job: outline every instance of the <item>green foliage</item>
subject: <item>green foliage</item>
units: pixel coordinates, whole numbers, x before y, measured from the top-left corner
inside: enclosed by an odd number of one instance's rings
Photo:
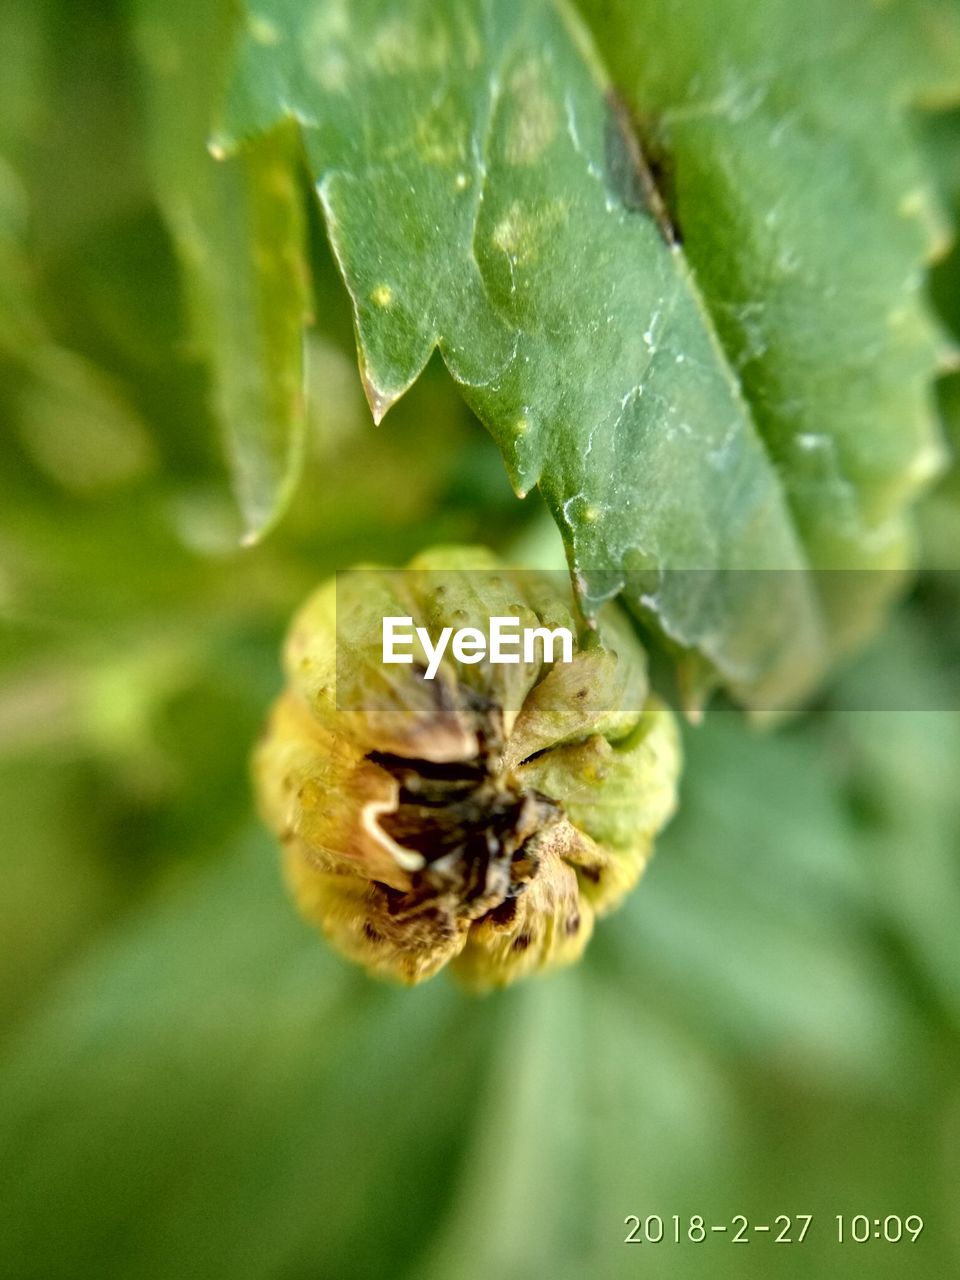
[[[163,6],[144,0],[135,7],[134,31],[143,71],[149,149],[157,198],[177,243],[192,312],[195,354],[209,365],[213,404],[225,438],[224,443],[248,542],[260,538],[284,510],[300,474],[305,431],[303,329],[307,316],[308,270],[305,253],[305,214],[298,180],[296,139],[289,129],[280,129],[254,142],[243,157],[215,165],[208,149],[209,127],[224,87],[235,10],[227,3],[200,5],[181,1]]]
[[[416,378],[435,346],[499,444],[519,494],[539,484],[558,523],[588,606],[618,589],[680,649],[699,657],[685,678],[696,688],[710,667],[743,697],[787,702],[814,681],[834,651],[871,629],[898,576],[871,573],[854,592],[805,569],[902,569],[911,559],[906,507],[939,466],[940,446],[927,395],[941,347],[923,297],[921,263],[944,242],[935,204],[904,110],[916,98],[947,100],[960,94],[960,16],[952,5],[728,4],[718,25],[712,5],[582,4],[583,23],[568,5],[539,0],[483,4],[306,4],[266,0],[248,22],[226,127],[241,138],[286,116],[299,122],[335,252],[353,301],[366,391],[378,419]],[[646,164],[666,171],[683,246],[672,244],[643,196]]]
[[[0,1272],[14,1280],[404,1278],[624,1276],[639,1264],[621,1243],[626,1213],[816,1214],[804,1247],[662,1245],[655,1266],[663,1277],[951,1276],[960,1261],[951,1227],[957,1181],[960,686],[941,655],[959,642],[960,592],[951,573],[930,576],[863,661],[827,685],[816,712],[762,737],[724,710],[688,732],[682,806],[634,900],[601,927],[580,969],[478,1002],[440,981],[410,993],[376,985],[336,960],[296,917],[252,813],[245,770],[264,710],[280,683],[276,653],[292,607],[325,574],[363,559],[402,563],[428,542],[479,542],[549,560],[553,545],[531,514],[538,477],[579,564],[611,571],[586,585],[600,596],[628,571],[688,563],[902,563],[904,518],[934,441],[924,397],[940,350],[917,273],[933,242],[925,229],[923,154],[954,222],[960,211],[960,115],[908,113],[956,101],[955,4],[584,4],[580,16],[534,4],[487,6],[478,46],[453,41],[416,133],[428,72],[413,79],[401,45],[350,42],[350,23],[375,22],[367,6],[302,3],[243,22],[228,5],[3,0],[0,4],[0,842]],[[817,630],[866,627],[892,578],[868,575],[879,595],[854,607],[817,598],[805,571],[738,601],[719,577],[704,599],[662,595],[659,617],[705,650],[703,604],[719,610],[710,661],[758,663],[779,693],[818,667]],[[684,242],[672,250],[630,180],[629,147],[603,104],[607,76],[629,97],[646,149],[674,162],[670,205]],[[834,1212],[922,1213],[928,1226],[919,1243],[838,1253],[829,1236]],[[329,74],[354,76],[369,88],[343,101],[295,78],[310,41],[270,43],[287,24],[329,20]],[[957,567],[960,489],[955,465],[922,509],[922,562]],[[218,162],[205,146],[233,65],[232,127],[269,125],[250,148]],[[528,259],[510,239],[512,209],[569,207]],[[932,297],[959,339],[960,254],[935,268]],[[552,138],[524,129],[522,70],[533,59]],[[437,42],[473,8],[403,6]],[[375,430],[355,363],[355,321],[365,376],[384,401],[418,378]],[[960,443],[957,375],[938,386],[948,442]],[[318,179],[335,262],[313,196],[270,178],[279,159],[285,177]],[[464,396],[490,429],[526,502],[518,503]],[[476,119],[489,125],[477,228]],[[795,626],[792,661],[778,645],[783,619]],[[280,122],[287,90],[303,129]],[[381,283],[393,288],[393,310],[371,297]],[[727,462],[708,456],[731,429]],[[247,496],[238,522],[228,487]],[[302,359],[311,394],[297,403]],[[801,434],[828,441],[806,456]]]
[[[953,1248],[934,1217],[949,1200],[952,1173],[939,1158],[940,1129],[955,1102],[957,989],[955,852],[960,814],[948,784],[960,746],[956,716],[879,712],[872,721],[838,713],[775,740],[758,738],[727,714],[690,737],[691,766],[684,808],[630,906],[603,926],[583,967],[477,1004],[441,980],[413,993],[374,985],[319,946],[279,893],[268,839],[244,835],[213,862],[165,883],[62,976],[13,1042],[0,1075],[5,1104],[0,1133],[7,1156],[0,1182],[8,1252],[16,1277],[234,1275],[436,1276],[625,1275],[621,1221],[628,1212],[814,1212],[818,1227],[799,1261],[777,1259],[777,1275],[833,1274],[832,1214],[847,1206],[911,1208],[932,1218],[917,1275],[949,1274]],[[757,1243],[745,1256],[673,1245],[658,1254],[659,1275],[770,1276],[770,1253]],[[872,1250],[870,1276],[903,1276],[903,1253]]]

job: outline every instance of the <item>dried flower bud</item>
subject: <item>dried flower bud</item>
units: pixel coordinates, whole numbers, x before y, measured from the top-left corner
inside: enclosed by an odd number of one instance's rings
[[[425,679],[427,661],[384,666],[380,641],[383,616],[408,616],[434,634],[443,626],[488,628],[491,616],[519,616],[523,627],[579,628],[566,594],[549,576],[506,570],[487,551],[444,547],[416,558],[406,571],[367,570],[323,583],[293,621],[284,655],[289,686],[277,701],[254,763],[262,814],[283,842],[287,877],[303,914],[320,926],[337,949],[374,972],[415,984],[447,965],[472,988],[500,986],[524,974],[576,961],[592,932],[594,919],[617,905],[645,868],[654,837],[673,811],[679,764],[678,736],[672,714],[648,692],[644,652],[626,619],[611,605],[601,611],[596,631],[587,632],[570,662],[465,663],[445,654],[433,680]]]

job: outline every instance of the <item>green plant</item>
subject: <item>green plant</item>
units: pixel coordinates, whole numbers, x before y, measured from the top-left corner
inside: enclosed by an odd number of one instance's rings
[[[18,1280],[350,1277],[623,1276],[637,1260],[622,1244],[625,1215],[815,1215],[803,1246],[659,1245],[658,1275],[948,1276],[958,1265],[948,1226],[957,1175],[958,978],[960,688],[947,656],[958,638],[960,378],[948,372],[960,326],[960,258],[948,238],[960,212],[960,11],[954,0],[714,0],[379,0],[79,0],[0,2],[0,1027],[0,1270]],[[406,563],[428,546],[484,545],[505,561],[572,570],[569,608],[630,614],[629,652],[648,652],[650,686],[685,710],[680,805],[641,887],[599,928],[580,964],[479,1001],[441,977],[413,991],[373,982],[316,940],[283,895],[273,840],[252,814],[248,757],[281,682],[278,654],[294,608],[344,565]],[[921,1214],[917,1245],[837,1247],[834,1213]]]

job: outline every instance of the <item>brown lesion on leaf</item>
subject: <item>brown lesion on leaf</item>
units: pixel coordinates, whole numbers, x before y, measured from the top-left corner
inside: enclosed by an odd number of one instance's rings
[[[618,90],[611,88],[606,95],[608,111],[605,139],[607,177],[617,195],[628,209],[644,212],[655,221],[666,244],[672,248],[682,244],[682,236],[676,214],[673,162],[653,121],[641,117],[634,112],[626,98]]]

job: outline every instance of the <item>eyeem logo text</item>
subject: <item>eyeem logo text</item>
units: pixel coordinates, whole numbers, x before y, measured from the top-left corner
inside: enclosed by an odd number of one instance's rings
[[[455,629],[449,626],[442,628],[435,644],[426,628],[413,625],[412,617],[387,616],[383,618],[382,637],[382,659],[385,664],[408,664],[414,662],[412,648],[418,640],[427,659],[425,678],[433,680],[448,647],[457,661],[467,664],[476,664],[486,659],[493,664],[535,663],[538,659],[537,646],[542,646],[543,661],[549,663],[556,661],[570,663],[573,658],[573,635],[568,628],[520,627],[520,617],[491,616],[488,635],[474,626]],[[559,658],[555,654],[559,644]]]

